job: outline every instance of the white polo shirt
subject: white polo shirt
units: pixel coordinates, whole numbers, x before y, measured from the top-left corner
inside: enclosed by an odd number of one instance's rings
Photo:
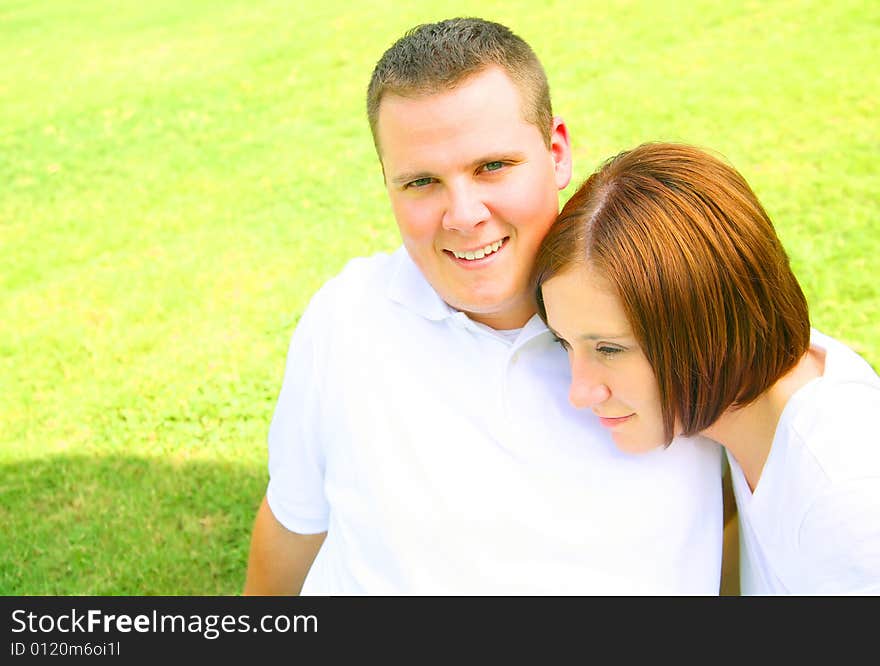
[[[719,590],[722,518],[719,447],[705,439],[680,439],[667,449],[637,456],[620,453],[592,413],[574,410],[567,401],[570,373],[566,355],[536,315],[512,341],[445,305],[402,248],[393,254],[353,260],[315,295],[293,334],[283,385],[270,430],[268,502],[278,521],[298,533],[328,533],[304,584],[303,594],[346,595],[717,594]]]

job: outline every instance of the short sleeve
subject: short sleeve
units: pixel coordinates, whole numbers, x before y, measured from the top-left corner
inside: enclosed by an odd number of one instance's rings
[[[289,347],[282,386],[269,429],[268,440],[269,482],[267,492],[267,501],[276,519],[289,530],[302,534],[313,534],[327,531],[329,510],[324,491],[325,462],[321,433],[321,376],[318,372],[320,333],[327,325],[316,295],[297,325]]]

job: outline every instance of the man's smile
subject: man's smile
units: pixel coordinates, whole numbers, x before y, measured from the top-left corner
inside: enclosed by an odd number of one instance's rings
[[[506,244],[509,239],[509,236],[503,238],[472,249],[443,249],[444,253],[453,258],[457,263],[470,264],[480,264],[485,263],[485,260],[499,252]]]

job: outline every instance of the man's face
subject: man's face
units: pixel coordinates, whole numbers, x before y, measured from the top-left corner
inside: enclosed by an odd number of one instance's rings
[[[549,150],[538,128],[524,120],[520,92],[502,69],[491,67],[469,78],[451,91],[415,98],[392,95],[383,98],[378,114],[377,133],[388,193],[404,244],[413,260],[444,301],[479,322],[501,330],[521,327],[535,311],[528,279],[538,246],[558,213],[558,191],[567,185],[571,176],[570,147],[565,126],[560,119],[554,119]]]

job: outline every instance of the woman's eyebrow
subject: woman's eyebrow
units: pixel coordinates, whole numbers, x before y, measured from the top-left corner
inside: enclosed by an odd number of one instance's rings
[[[631,334],[627,333],[615,335],[606,335],[591,333],[586,333],[575,336],[575,339],[579,340],[588,341],[604,340],[625,339],[632,337]],[[562,339],[562,336],[554,329],[548,325],[547,328],[555,337]]]

